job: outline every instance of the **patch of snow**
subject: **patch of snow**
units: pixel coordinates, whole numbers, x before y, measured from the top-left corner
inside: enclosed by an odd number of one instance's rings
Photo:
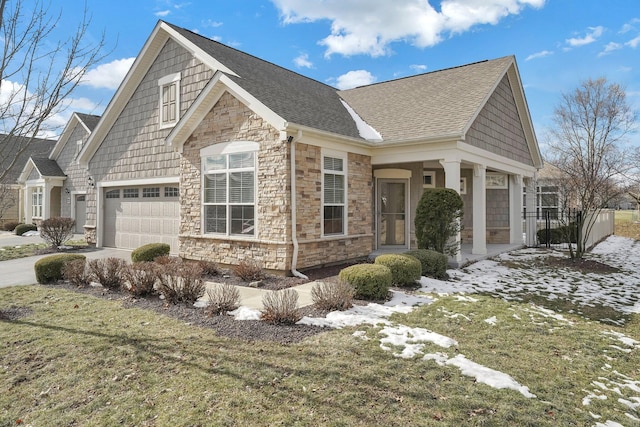
[[[613,421],[608,420],[604,423],[597,423],[596,422],[595,427],[624,427],[623,425]]]
[[[497,319],[496,316],[492,316],[492,317],[485,319],[484,322],[488,323],[486,324],[495,325],[497,323]]]
[[[382,135],[376,130],[362,119],[345,101],[341,100],[342,104],[349,113],[354,121],[357,127],[360,136],[366,140],[378,142],[383,141]]]
[[[261,312],[258,310],[250,308],[245,306],[242,306],[237,309],[227,313],[232,316],[237,320],[260,320]]]
[[[36,236],[40,236],[40,232],[36,230],[30,230],[32,231],[28,231],[22,234],[23,237],[29,237]]]
[[[613,337],[624,344],[631,347],[637,347],[640,342],[632,338],[628,337],[621,333],[613,331],[606,331],[602,333],[605,335],[611,336]]]

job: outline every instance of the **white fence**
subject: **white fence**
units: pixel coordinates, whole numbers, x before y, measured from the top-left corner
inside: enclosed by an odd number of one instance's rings
[[[583,223],[583,233],[586,231],[584,227],[591,227],[588,237],[585,243],[585,248],[590,248],[608,236],[614,234],[615,224],[615,210],[600,210],[595,218],[594,218],[592,213],[587,214]]]

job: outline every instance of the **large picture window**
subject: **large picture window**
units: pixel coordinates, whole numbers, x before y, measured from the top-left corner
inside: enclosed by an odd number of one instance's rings
[[[323,235],[336,235],[345,234],[346,188],[346,166],[344,157],[323,156],[323,218],[322,222],[323,226]]]
[[[255,166],[256,160],[255,152],[234,153],[211,155],[203,158],[203,176],[204,232],[221,234],[255,236]]]
[[[35,187],[32,191],[32,218],[43,218],[43,187]]]

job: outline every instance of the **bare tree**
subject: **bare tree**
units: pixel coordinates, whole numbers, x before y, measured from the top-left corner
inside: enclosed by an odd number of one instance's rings
[[[594,80],[590,79],[583,82],[571,93],[563,94],[560,102],[554,111],[554,127],[551,131],[549,144],[550,154],[548,161],[561,171],[561,178],[572,204],[583,213],[582,233],[577,243],[575,253],[571,250],[571,256],[581,258],[586,249],[585,244],[594,225],[598,213],[613,199],[626,191],[625,178],[637,165],[633,160],[632,151],[627,148],[627,137],[636,126],[637,114],[627,102],[625,89],[618,84],[610,83],[604,78]]]
[[[2,46],[2,54],[0,58],[0,135],[0,158],[12,158],[0,167],[0,183],[15,164],[20,156],[30,145],[36,137],[56,131],[47,122],[68,107],[68,99],[90,68],[103,59],[104,34],[95,42],[87,43],[91,38],[88,33],[90,19],[85,12],[73,35],[64,41],[52,42],[53,31],[60,21],[60,13],[52,14],[49,9],[41,0],[24,2],[20,0],[0,0],[0,42]],[[17,142],[20,147],[9,147]]]

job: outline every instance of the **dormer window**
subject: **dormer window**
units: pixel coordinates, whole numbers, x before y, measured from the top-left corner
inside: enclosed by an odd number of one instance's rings
[[[164,77],[159,80],[158,83],[160,91],[159,114],[159,124],[161,128],[172,127],[178,122],[179,118],[180,92],[180,85],[181,73],[176,73]]]

